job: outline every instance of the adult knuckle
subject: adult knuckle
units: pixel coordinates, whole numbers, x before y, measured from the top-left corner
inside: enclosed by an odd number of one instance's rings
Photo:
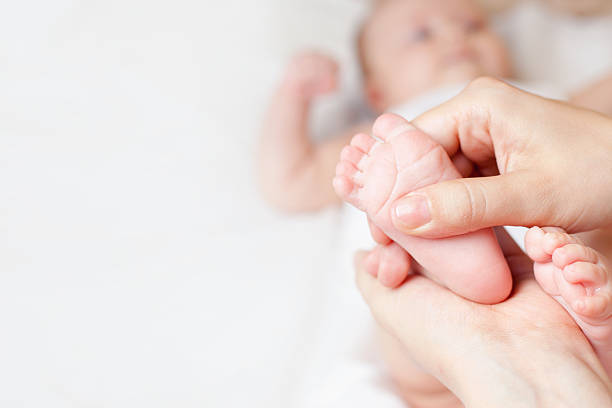
[[[480,91],[487,90],[492,88],[497,89],[505,89],[507,86],[507,84],[500,80],[492,77],[486,76],[480,76],[473,80],[468,84],[467,89],[474,91]]]
[[[459,213],[460,218],[456,220],[464,225],[479,225],[482,221],[485,215],[487,206],[486,205],[486,196],[483,189],[478,183],[474,182],[469,183],[462,179],[457,182],[463,199],[462,201],[464,204]]]

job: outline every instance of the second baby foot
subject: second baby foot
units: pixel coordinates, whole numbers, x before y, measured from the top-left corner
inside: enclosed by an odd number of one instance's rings
[[[378,279],[381,284],[390,288],[396,288],[402,284],[411,271],[411,263],[409,254],[395,242],[384,245],[379,244],[371,251],[365,259],[365,263],[366,271]]]
[[[431,184],[461,177],[443,148],[424,133],[399,116],[385,113],[376,122],[372,131],[379,141],[365,134],[357,134],[342,152],[334,181],[335,190],[341,198],[368,214],[369,218],[393,240],[409,252],[412,257],[437,280],[455,292],[473,301],[490,304],[501,302],[509,295],[512,285],[512,276],[491,228],[459,236],[441,239],[427,239],[409,236],[396,229],[392,222],[391,212],[395,201],[411,192]]]
[[[560,228],[547,227],[543,228],[533,227],[528,232],[525,238],[525,245],[527,253],[534,262],[535,277],[543,289],[561,303],[578,324],[593,346],[608,373],[612,375],[612,266],[606,258],[592,248],[586,246],[576,237],[568,234]]]

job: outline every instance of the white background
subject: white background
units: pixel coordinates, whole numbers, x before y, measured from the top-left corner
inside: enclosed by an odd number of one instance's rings
[[[224,406],[278,407],[292,406],[323,311],[322,306],[337,220],[337,210],[297,218],[278,216],[259,199],[254,174],[255,143],[261,112],[286,56],[308,41],[311,24],[326,23],[326,38],[338,48],[352,22],[349,17],[342,23],[332,20],[328,10],[354,10],[354,3],[256,1],[27,0],[0,4],[0,406],[5,407],[219,407]]]

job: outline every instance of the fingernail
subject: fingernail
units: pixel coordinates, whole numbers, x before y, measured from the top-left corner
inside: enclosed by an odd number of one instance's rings
[[[421,195],[410,195],[400,201],[395,208],[395,219],[399,225],[398,226],[404,229],[415,229],[427,224],[431,221],[431,218],[428,201],[426,197]]]

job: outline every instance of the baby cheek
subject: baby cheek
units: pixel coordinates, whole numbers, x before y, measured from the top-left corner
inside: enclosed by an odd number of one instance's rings
[[[508,77],[511,75],[511,71],[508,54],[504,46],[499,41],[489,39],[480,43],[479,55],[487,75],[502,77]]]
[[[395,58],[389,59],[386,74],[379,80],[384,81],[385,96],[390,105],[400,104],[436,85],[436,79],[439,75],[437,71],[438,69],[433,59],[425,53],[414,51],[395,55]]]
[[[437,76],[440,69],[436,59],[432,57],[429,53],[421,52],[413,52],[408,55],[405,60],[403,66],[403,75],[407,81],[411,81],[416,86],[420,84],[424,87],[428,87],[433,85],[434,79]]]

